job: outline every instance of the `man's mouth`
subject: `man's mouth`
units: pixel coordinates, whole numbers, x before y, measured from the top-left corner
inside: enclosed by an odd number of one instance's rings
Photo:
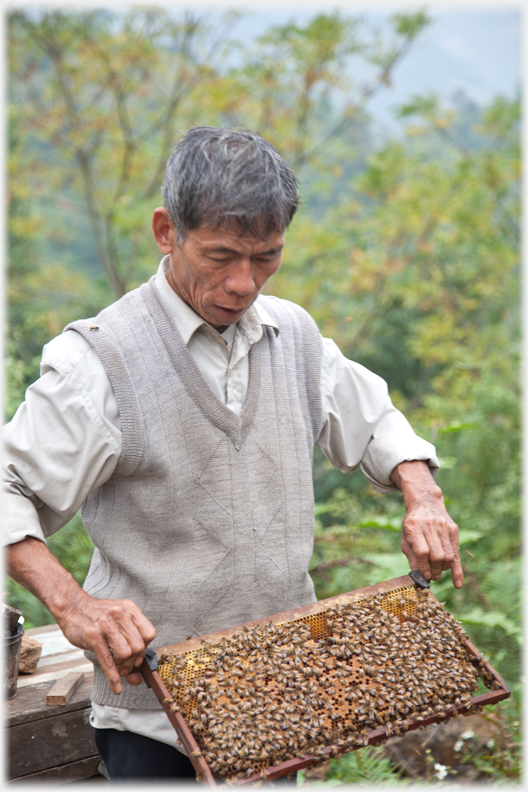
[[[240,315],[246,310],[246,306],[238,308],[226,308],[222,306],[216,306],[216,308],[220,313],[220,314],[229,318],[234,318]]]

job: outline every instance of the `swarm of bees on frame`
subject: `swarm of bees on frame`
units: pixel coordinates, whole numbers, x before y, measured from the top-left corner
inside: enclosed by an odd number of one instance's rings
[[[327,623],[319,635],[310,628],[310,617],[282,624],[247,627],[235,635],[189,655],[161,655],[159,672],[176,705],[182,712],[214,776],[225,779],[247,778],[256,774],[266,777],[266,769],[292,758],[312,754],[317,761],[328,757],[323,750],[331,745],[335,754],[367,744],[367,735],[375,729],[384,728],[387,736],[400,734],[406,729],[406,720],[423,721],[427,716],[448,717],[450,706],[469,706],[480,676],[491,686],[482,660],[478,669],[471,663],[464,645],[465,632],[457,621],[423,590],[402,590],[392,602],[392,610],[387,609],[387,595],[380,594],[343,606],[335,606],[323,612]]]

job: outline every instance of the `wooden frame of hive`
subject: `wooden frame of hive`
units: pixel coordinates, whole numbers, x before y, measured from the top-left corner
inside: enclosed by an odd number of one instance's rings
[[[388,609],[401,616],[401,608],[390,603],[407,592],[411,594],[419,588],[409,574],[398,578],[290,610],[251,622],[157,649],[153,664],[145,659],[141,671],[147,683],[153,690],[193,764],[199,779],[207,786],[214,786],[225,783],[225,779],[216,779],[186,721],[157,669],[157,659],[167,655],[187,655],[191,662],[202,668],[204,653],[225,639],[229,639],[250,628],[272,624],[282,625],[294,622],[303,622],[309,626],[312,638],[316,639],[327,635],[325,612],[337,605],[346,606],[381,594],[387,595]],[[510,696],[510,691],[502,679],[489,663],[483,661],[482,655],[466,637],[464,643],[470,662],[486,673],[485,685],[495,688],[488,693],[474,696],[468,704],[449,706],[444,712],[426,716],[419,720],[405,719],[404,733],[459,714],[465,714],[483,706],[496,703]],[[329,745],[320,749],[317,756],[309,754],[282,762],[266,769],[265,778],[271,780],[302,770],[327,758],[332,758],[363,746],[377,744],[391,737],[390,731],[384,728],[378,728],[371,731],[360,741],[351,740],[347,745]],[[260,784],[263,776],[257,773],[249,777],[229,780],[230,785]],[[429,590],[428,595],[436,604],[441,605]]]

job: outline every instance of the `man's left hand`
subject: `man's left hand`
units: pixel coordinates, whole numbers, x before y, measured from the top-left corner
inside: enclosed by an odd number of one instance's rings
[[[450,568],[454,586],[459,589],[463,583],[463,574],[459,551],[459,529],[447,512],[441,490],[435,482],[426,463],[418,461],[400,463],[392,472],[391,479],[402,492],[406,509],[402,530],[401,550],[406,556],[412,569],[418,569],[426,579],[439,580],[442,572]]]

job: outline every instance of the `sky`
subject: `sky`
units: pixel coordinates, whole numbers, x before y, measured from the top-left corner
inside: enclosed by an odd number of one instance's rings
[[[498,94],[513,96],[521,87],[522,65],[522,18],[520,6],[510,7],[502,5],[465,7],[461,9],[436,4],[424,6],[433,20],[431,25],[417,38],[408,54],[394,70],[392,87],[369,102],[369,111],[381,124],[393,129],[398,125],[391,108],[403,103],[414,94],[435,91],[444,101],[449,102],[455,92],[461,90],[471,99],[480,104],[485,104]],[[334,5],[311,3],[308,8],[290,2],[281,8],[274,7],[263,10],[254,4],[246,5],[247,16],[237,26],[235,34],[246,41],[274,24],[284,24],[292,20],[304,24],[317,13],[332,10]],[[363,16],[383,30],[389,16],[405,7],[403,3],[384,9],[377,8],[365,10],[364,6],[349,3],[341,9],[343,13]]]
[[[478,103],[485,103],[500,92],[512,97],[520,88],[522,69],[522,9],[528,0],[506,1],[444,0],[429,3],[412,0],[342,0],[327,4],[318,0],[269,0],[265,3],[257,0],[179,0],[132,0],[128,3],[121,0],[55,0],[31,2],[27,0],[5,4],[10,8],[29,7],[55,7],[75,9],[96,8],[122,9],[134,5],[151,5],[164,6],[178,13],[181,9],[190,8],[194,10],[239,8],[246,13],[235,29],[235,34],[246,42],[271,26],[283,24],[293,20],[303,25],[318,13],[333,11],[338,7],[344,15],[356,16],[361,15],[383,29],[389,16],[397,11],[425,9],[434,21],[417,39],[408,54],[396,68],[393,87],[374,101],[369,108],[381,117],[387,118],[392,105],[401,103],[414,93],[435,90],[443,99],[449,99],[456,90],[462,90]]]

